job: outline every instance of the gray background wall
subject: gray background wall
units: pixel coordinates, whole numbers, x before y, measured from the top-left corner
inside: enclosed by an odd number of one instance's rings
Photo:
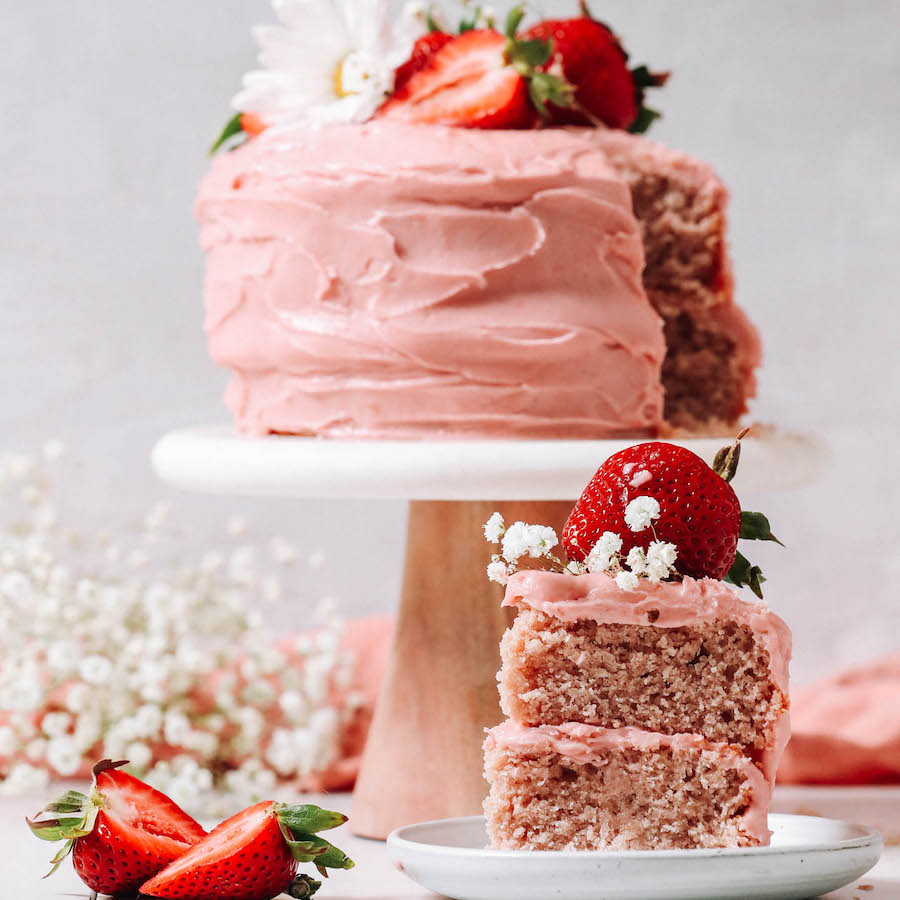
[[[206,165],[205,149],[228,113],[227,101],[255,57],[249,27],[272,18],[265,0],[193,0],[189,2],[5,2],[5,49],[1,56],[3,137],[0,143],[3,201],[0,207],[0,447],[29,449],[56,435],[67,441],[76,474],[64,487],[67,503],[85,521],[109,525],[134,519],[155,497],[171,496],[194,544],[219,534],[224,510],[242,510],[260,535],[279,532],[327,553],[324,581],[349,613],[390,608],[396,597],[405,511],[402,503],[253,502],[171,494],[156,482],[147,461],[154,438],[172,426],[226,420],[220,397],[226,377],[207,361],[201,326],[200,287],[202,263],[191,213],[192,193]],[[790,550],[763,548],[771,601],[796,627],[798,680],[900,645],[897,587],[900,576],[900,479],[897,474],[900,306],[900,3],[895,0],[728,3],[594,1],[594,13],[614,24],[637,60],[672,69],[674,77],[657,102],[666,114],[652,136],[712,161],[732,188],[732,241],[740,297],[765,335],[766,357],[755,414],[761,419],[822,432],[834,448],[834,465],[817,485],[791,494],[744,498],[769,513]],[[349,536],[358,546],[353,567],[339,563]],[[567,12],[575,4],[547,3],[547,12]]]

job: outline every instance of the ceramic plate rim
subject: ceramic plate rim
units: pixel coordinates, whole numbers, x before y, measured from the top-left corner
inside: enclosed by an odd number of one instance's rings
[[[445,818],[404,825],[391,832],[387,838],[387,847],[400,849],[404,848],[446,856],[464,856],[495,857],[540,860],[553,859],[558,860],[567,859],[588,860],[593,857],[601,857],[605,860],[621,858],[628,859],[696,859],[712,857],[762,857],[789,854],[854,850],[883,845],[882,835],[874,827],[827,817],[780,813],[772,813],[769,818],[775,822],[784,821],[810,820],[862,831],[859,836],[835,841],[756,847],[737,848],[733,847],[659,850],[591,851],[563,850],[504,850],[453,846],[410,839],[403,835],[411,830],[436,826],[473,825],[477,821],[484,821],[484,815]]]

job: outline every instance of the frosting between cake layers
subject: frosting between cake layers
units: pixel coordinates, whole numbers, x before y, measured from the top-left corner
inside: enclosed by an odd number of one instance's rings
[[[698,580],[686,577],[680,582],[651,582],[642,578],[636,591],[626,591],[619,588],[612,577],[604,573],[576,575],[541,571],[527,571],[511,575],[502,605],[531,608],[564,621],[590,619],[602,624],[640,625],[661,628],[672,628],[702,624],[717,620],[727,620],[745,624],[757,635],[768,653],[770,670],[775,684],[786,698],[788,692],[791,633],[787,625],[763,602],[745,601],[737,592],[721,581],[706,578]]]
[[[216,160],[200,188],[196,208],[207,256],[205,326],[213,359],[234,372],[226,399],[243,432],[285,431],[335,436],[404,437],[457,434],[585,437],[650,431],[662,421],[660,370],[665,351],[661,321],[648,302],[641,281],[643,246],[626,184],[611,169],[590,128],[526,132],[484,132],[383,122],[310,131],[268,132]]]
[[[485,750],[505,749],[515,753],[553,753],[579,764],[600,763],[608,753],[633,749],[644,751],[667,749],[686,751],[697,750],[715,754],[723,765],[735,769],[743,779],[742,789],[746,790],[751,799],[741,818],[742,830],[763,844],[768,844],[771,834],[767,824],[768,811],[771,800],[772,784],[752,761],[730,745],[708,742],[698,735],[690,734],[665,735],[631,727],[610,729],[578,723],[569,723],[557,726],[546,725],[526,726],[512,720],[508,720],[486,731]]]

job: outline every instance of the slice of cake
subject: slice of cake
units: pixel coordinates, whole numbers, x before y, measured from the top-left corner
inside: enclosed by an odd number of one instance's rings
[[[790,634],[784,622],[763,603],[747,603],[729,586],[711,579],[653,583],[644,579],[635,590],[622,591],[607,573],[575,575],[536,571],[518,573],[510,578],[503,604],[522,610],[501,642],[502,667],[499,674],[501,705],[506,715],[526,725],[561,725],[575,721],[615,729],[630,726],[665,735],[696,734],[709,741],[735,745],[774,775],[771,760],[780,757],[786,738]]]
[[[643,103],[645,89],[663,84],[666,76],[627,67],[627,56],[607,27],[585,16],[522,27],[522,10],[514,10],[503,35],[490,20],[435,31],[436,7],[426,23],[381,21],[382,8],[367,10],[378,46],[355,46],[358,23],[337,5],[285,0],[275,6],[284,26],[258,29],[263,70],[249,74],[223,138],[245,142],[215,160],[199,191],[195,209],[206,254],[205,325],[211,357],[232,373],[225,399],[241,432],[377,438],[462,437],[592,438],[722,429],[746,412],[760,358],[759,335],[735,302],[726,239],[726,189],[709,166],[624,130],[640,131],[656,117]],[[313,7],[319,41],[335,55],[323,73],[309,60],[306,23]],[[577,67],[568,56],[573,40],[580,49]]]
[[[762,514],[742,512],[730,484],[739,456],[739,440],[718,455],[715,470],[686,449],[655,442],[629,448],[604,462],[576,505],[563,531],[567,561],[553,554],[557,539],[552,529],[516,523],[507,529],[498,513],[484,526],[487,539],[502,544],[487,574],[507,586],[503,603],[520,611],[501,641],[500,697],[507,721],[489,731],[485,744],[485,776],[491,788],[484,807],[490,846],[503,849],[584,850],[675,849],[768,844],[767,814],[777,768],[789,735],[788,668],[792,639],[785,623],[763,603],[742,598],[736,588],[744,583],[760,594],[761,572],[736,551],[739,536],[775,540]],[[608,528],[626,525],[625,537]],[[516,571],[522,560],[531,571]]]
[[[494,849],[581,850],[681,849],[698,847],[753,846],[768,843],[767,812],[772,789],[760,770],[734,746],[709,742],[694,734],[664,735],[633,728],[606,729],[580,724],[527,726],[509,721],[490,730],[485,745],[485,776],[492,786],[484,808]]]

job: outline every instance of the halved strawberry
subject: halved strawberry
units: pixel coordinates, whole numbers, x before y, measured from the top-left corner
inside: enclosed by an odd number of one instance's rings
[[[496,31],[478,29],[468,31],[454,38],[434,54],[422,70],[416,73],[382,105],[377,115],[384,118],[419,123],[442,124],[484,129],[528,128],[536,124],[537,114],[530,101],[527,82],[521,73],[506,62],[504,55],[508,40]]]
[[[310,897],[320,884],[306,875],[296,875],[299,862],[314,862],[322,873],[326,867],[351,869],[353,862],[329,842],[317,836],[316,832],[336,827],[346,821],[346,816],[310,805],[287,806],[265,800],[224,821],[191,849],[140,887],[142,895],[170,900],[270,900],[286,890],[296,898]]]
[[[430,31],[416,40],[408,60],[395,70],[394,93],[403,89],[412,77],[427,66],[436,52],[454,39],[454,35],[441,31]]]
[[[185,852],[206,834],[204,829],[164,794],[117,768],[128,763],[103,760],[93,768],[94,784],[89,797],[75,791],[68,792],[27,821],[33,833],[43,840],[67,842],[53,860],[52,874],[71,851],[75,869],[81,880],[93,891],[118,896],[134,895],[142,883]]]

